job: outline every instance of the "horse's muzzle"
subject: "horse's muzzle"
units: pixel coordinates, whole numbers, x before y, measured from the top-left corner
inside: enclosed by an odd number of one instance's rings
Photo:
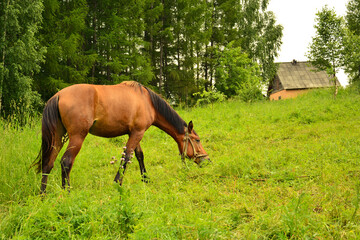
[[[208,156],[199,158],[200,160],[200,162],[198,164],[200,168],[207,166],[211,164],[212,164],[212,162]]]

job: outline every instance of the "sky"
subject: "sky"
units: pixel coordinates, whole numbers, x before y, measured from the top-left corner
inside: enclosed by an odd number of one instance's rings
[[[283,33],[282,44],[279,57],[276,60],[276,62],[290,62],[294,59],[298,61],[307,61],[308,59],[305,55],[308,51],[312,39],[315,35],[315,27],[314,29],[316,13],[321,10],[323,6],[327,5],[331,8],[334,8],[337,15],[340,16],[345,16],[346,12],[346,5],[349,0],[270,0],[269,5],[267,10],[274,12],[277,23],[283,25]],[[337,75],[342,87],[348,84],[347,77],[342,70]]]

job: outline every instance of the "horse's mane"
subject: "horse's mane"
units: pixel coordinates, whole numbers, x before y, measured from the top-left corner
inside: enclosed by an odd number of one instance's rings
[[[144,87],[148,92],[150,96],[151,100],[156,111],[158,111],[169,123],[175,127],[180,134],[181,134],[185,133],[183,128],[187,126],[187,124],[170,105],[162,98],[157,94],[148,88]]]
[[[148,92],[150,96],[153,105],[156,111],[160,113],[169,123],[175,127],[177,131],[181,134],[185,133],[184,128],[184,127],[188,127],[186,123],[170,105],[161,97],[150,89],[137,82],[133,81],[128,81],[130,82],[123,82],[120,84],[125,84],[136,88],[140,88],[141,93],[142,91],[142,87],[144,87]]]

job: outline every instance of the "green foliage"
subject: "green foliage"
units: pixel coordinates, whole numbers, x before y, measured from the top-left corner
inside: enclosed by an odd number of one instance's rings
[[[209,91],[203,90],[203,92],[194,93],[194,96],[198,96],[199,98],[196,104],[199,105],[206,104],[210,104],[213,106],[214,103],[216,102],[220,102],[224,101],[226,97],[225,96],[223,93],[219,92],[214,89],[213,89]]]
[[[334,9],[330,9],[326,6],[316,14],[315,25],[316,33],[315,37],[312,38],[312,41],[309,47],[309,51],[307,55],[312,65],[321,70],[327,71],[329,75],[334,76],[338,71],[341,64],[342,57],[343,51],[343,42],[344,34],[343,19],[337,16]]]
[[[139,167],[135,159],[126,171],[123,188],[112,183],[120,162],[110,163],[115,159],[120,159],[122,147],[127,140],[126,136],[111,140],[88,135],[76,160],[71,174],[72,188],[70,193],[61,189],[61,170],[59,156],[49,177],[48,194],[42,198],[39,194],[40,177],[29,167],[38,152],[41,142],[39,118],[35,127],[26,126],[20,129],[10,127],[0,119],[0,238],[5,239],[125,239],[317,239],[356,239],[360,237],[359,186],[360,168],[358,162],[360,155],[360,133],[356,130],[360,113],[360,94],[349,89],[341,89],[336,100],[331,97],[331,90],[316,90],[295,99],[280,101],[261,101],[249,104],[235,99],[214,103],[212,108],[203,106],[177,112],[187,121],[192,120],[204,147],[212,160],[212,164],[199,169],[195,163],[189,162],[187,170],[182,164],[177,145],[173,139],[157,128],[149,128],[142,141],[145,162],[151,182],[146,184],[141,181]]]
[[[48,0],[44,2],[43,19],[44,23],[39,35],[42,45],[47,47],[46,60],[41,66],[42,70],[36,77],[34,87],[41,95],[44,101],[48,100],[52,95],[63,88],[72,84],[89,82],[88,75],[98,56],[91,51],[86,52],[83,48],[85,40],[83,36],[87,29],[86,20],[89,10],[85,0],[77,1],[66,1]]]
[[[145,4],[144,1],[109,1],[91,5],[90,11],[93,14],[95,27],[93,25],[97,40],[90,45],[92,49],[99,49],[97,53],[99,58],[98,64],[95,68],[95,82],[104,83],[118,83],[124,80],[135,80],[145,84],[149,82],[153,77],[151,70],[149,59],[143,54],[141,50],[146,44],[143,39],[143,33],[146,28],[142,19]],[[104,23],[105,27],[100,26]]]
[[[345,71],[349,76],[350,83],[355,85],[355,86],[359,85],[360,81],[360,63],[359,59],[360,53],[360,18],[359,12],[360,0],[350,0],[347,4],[347,13],[345,17],[346,21],[346,26],[347,28],[345,33],[344,42],[344,51],[343,56],[344,54],[343,64]]]
[[[43,103],[41,99],[39,94],[35,93],[33,93],[33,95],[26,101],[22,101],[22,99],[17,100],[19,101],[12,100],[11,104],[10,105],[10,110],[11,114],[8,115],[5,121],[11,126],[15,128],[21,128],[27,125],[33,125],[35,120],[39,119],[40,112],[43,107]]]
[[[360,83],[360,59],[359,61],[360,55],[360,35],[357,35],[350,31],[346,31],[346,35],[344,37],[344,49],[343,60],[343,64],[345,71],[345,72],[349,74],[349,79],[351,84],[358,83]]]
[[[345,17],[347,24],[348,29],[353,32],[354,32],[355,35],[360,35],[360,16],[359,12],[360,6],[360,1],[358,0],[349,0],[347,3],[347,12]]]
[[[212,11],[210,21],[213,25],[212,27],[211,46],[215,45],[215,49],[220,49],[226,47],[230,42],[235,41],[241,48],[251,59],[260,64],[262,81],[263,83],[267,83],[275,74],[275,65],[274,60],[277,56],[281,45],[282,31],[283,27],[277,24],[273,12],[266,11],[269,1],[265,0],[245,1],[241,2],[232,0],[226,1],[215,1],[210,1],[213,6],[208,8]]]
[[[264,100],[264,97],[261,90],[262,88],[262,86],[259,81],[258,78],[251,78],[249,79],[248,79],[242,83],[240,88],[237,92],[237,95],[242,101],[247,102],[251,102],[259,100]]]
[[[242,48],[242,52],[248,55],[252,60],[260,63],[262,82],[266,82],[273,77],[275,72],[274,61],[281,43],[282,27],[276,24],[274,15],[266,10],[269,1],[248,1],[242,2],[230,0],[224,1],[204,1],[182,0],[180,1],[149,1],[146,5],[146,17],[145,39],[149,44],[149,52],[156,78],[152,81],[152,85],[159,87],[159,91],[168,97],[173,96],[183,99],[195,92],[204,88],[208,90],[214,87],[215,82],[222,81],[219,77],[217,64],[220,56],[216,52],[224,48],[231,42],[235,42]],[[189,89],[190,86],[196,89]]]
[[[261,21],[264,30],[262,31],[263,35],[261,39],[261,47],[258,47],[255,56],[261,56],[258,57],[262,71],[263,81],[267,83],[271,79],[273,78],[276,73],[277,68],[274,61],[275,57],[278,57],[278,53],[281,47],[282,43],[281,39],[283,35],[282,30],[283,32],[283,27],[276,23],[276,18],[273,12],[265,12],[263,17]]]
[[[260,92],[260,73],[258,65],[249,58],[247,54],[242,51],[241,47],[237,47],[234,42],[230,42],[227,46],[220,54],[219,63],[216,69],[216,73],[217,79],[215,86],[218,90],[222,92],[228,97],[236,95],[240,90],[246,95],[245,91],[253,92],[252,88],[257,88]]]
[[[38,102],[37,98],[37,93],[32,90],[33,77],[35,73],[40,72],[40,65],[44,60],[45,47],[41,46],[36,35],[41,25],[42,21],[41,14],[43,10],[43,6],[42,1],[24,1],[8,0],[2,2],[1,12],[0,49],[0,110],[3,115],[8,116],[14,114],[13,104],[19,105],[18,101],[21,99],[23,105],[28,106]]]
[[[35,1],[3,0],[0,7],[0,97],[3,108],[3,116],[11,115],[10,108],[11,101],[21,99],[30,103],[33,95],[39,93],[43,101],[47,100],[59,90],[72,84],[84,83],[101,84],[116,84],[125,80],[134,80],[157,89],[164,96],[172,99],[177,103],[191,104],[193,93],[214,88],[215,82],[221,82],[222,92],[228,96],[234,95],[239,86],[229,70],[224,70],[229,77],[223,75],[217,66],[217,62],[225,63],[217,53],[233,42],[245,56],[258,64],[260,81],[265,84],[275,73],[274,60],[281,45],[282,27],[276,23],[274,14],[266,10],[269,1],[257,0],[244,2],[231,0],[220,1],[216,0],[206,1],[185,0],[171,1],[156,0],[126,1],[98,1],[90,0],[68,1],[53,0]],[[225,81],[233,82],[225,85]]]

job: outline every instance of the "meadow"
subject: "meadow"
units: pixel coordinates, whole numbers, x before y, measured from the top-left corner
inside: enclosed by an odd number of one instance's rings
[[[62,189],[59,156],[50,177],[46,197],[39,196],[40,178],[30,166],[38,153],[41,141],[40,119],[36,119],[32,125],[19,128],[5,121],[0,121],[0,239],[7,239],[320,239],[360,239],[360,125],[360,95],[350,90],[341,90],[335,100],[330,90],[312,92],[296,99],[273,102],[265,101],[246,103],[234,99],[212,105],[176,110],[185,121],[193,120],[195,129],[200,136],[204,147],[211,158],[212,164],[200,168],[189,160],[186,167],[182,164],[176,144],[170,136],[153,126],[146,132],[142,142],[146,166],[151,183],[141,182],[139,167],[136,160],[128,167],[122,188],[112,182],[120,163],[110,164],[114,157],[119,160],[127,136],[111,139],[88,136],[75,162],[71,175],[72,186],[70,194]]]

